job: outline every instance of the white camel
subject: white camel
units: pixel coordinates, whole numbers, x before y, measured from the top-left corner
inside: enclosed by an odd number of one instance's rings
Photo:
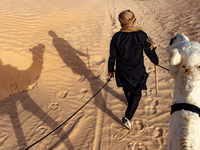
[[[189,41],[189,38],[183,34],[179,33],[172,38],[169,45],[168,50],[170,58],[170,73],[173,77],[175,81],[172,110],[169,128],[169,137],[168,150],[200,150],[200,115],[197,113],[200,113],[200,54],[200,44],[195,42]]]

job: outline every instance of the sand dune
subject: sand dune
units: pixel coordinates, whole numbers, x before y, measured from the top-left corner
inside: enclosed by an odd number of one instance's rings
[[[185,0],[141,0],[82,0],[78,1],[44,0],[7,0],[0,2],[0,70],[1,68],[0,80],[1,84],[0,89],[0,150],[22,150],[35,142],[47,134],[60,124],[67,119],[98,91],[107,82],[107,62],[109,55],[109,46],[112,35],[120,29],[120,25],[118,21],[118,14],[125,9],[130,9],[135,13],[137,20],[137,24],[143,27],[145,32],[152,37],[158,47],[157,51],[161,66],[168,68],[168,59],[167,48],[171,37],[176,33],[181,32],[188,36],[192,41],[200,42],[199,35],[200,23],[199,19],[200,3],[198,0],[189,1]],[[170,76],[168,71],[157,66],[159,95],[156,95],[155,88],[155,73],[154,66],[145,55],[145,61],[146,69],[150,76],[147,83],[148,90],[143,92],[139,107],[132,121],[133,129],[129,131],[122,127],[121,118],[123,117],[126,106],[126,101],[121,88],[117,88],[114,79],[89,103],[71,119],[54,133],[47,137],[29,149],[33,150],[37,149],[42,150],[48,149],[65,150],[167,150],[169,120],[173,91],[173,80]]]

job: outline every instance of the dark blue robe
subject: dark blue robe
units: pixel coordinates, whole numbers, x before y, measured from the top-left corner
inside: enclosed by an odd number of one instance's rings
[[[144,63],[143,50],[148,57],[151,61],[152,62],[157,65],[158,63],[158,58],[154,48],[151,50],[150,46],[152,45],[148,42],[148,37],[146,33],[144,31],[126,32],[121,32],[119,31],[113,35],[110,45],[110,56],[108,62],[108,72],[115,72],[115,75],[117,86],[129,90],[145,90],[147,89],[146,85],[146,81],[148,77],[148,75],[145,69]],[[114,70],[115,64],[116,62],[116,71]]]

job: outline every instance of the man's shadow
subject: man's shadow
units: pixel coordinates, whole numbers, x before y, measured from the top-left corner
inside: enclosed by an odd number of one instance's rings
[[[19,101],[24,110],[25,110],[30,112],[38,118],[44,123],[51,128],[51,130],[55,129],[55,127],[59,126],[59,123],[58,123],[51,117],[46,113],[34,102],[26,91],[28,90],[28,86],[36,82],[40,76],[41,72],[43,68],[43,57],[45,46],[41,44],[38,44],[38,45],[29,50],[32,52],[32,59],[33,61],[30,67],[26,70],[21,71],[16,68],[9,65],[2,65],[2,63],[0,60],[0,65],[1,77],[5,77],[2,80],[10,81],[4,83],[2,88],[1,86],[1,89],[5,88],[8,90],[7,94],[7,98],[0,100],[0,115],[4,115],[5,114],[9,115],[12,125],[14,129],[18,144],[18,147],[22,147],[20,149],[26,148],[27,146],[26,139],[24,133],[22,126],[23,123],[20,120],[18,113],[17,107]],[[62,141],[68,149],[73,150],[74,150],[73,146],[66,133],[64,138],[59,136],[60,141]],[[56,131],[56,133],[62,131],[62,134],[64,132],[62,126],[60,129]],[[15,88],[18,88],[18,92],[22,92],[19,94],[15,94],[16,92]],[[2,95],[0,96],[4,96],[6,95]],[[9,98],[8,96],[9,94],[10,96]],[[27,131],[25,128],[24,130]]]
[[[52,43],[58,52],[59,55],[65,64],[71,69],[74,74],[77,74],[81,76],[84,76],[88,81],[89,82],[92,93],[92,95],[96,94],[96,93],[105,83],[100,78],[95,76],[95,75],[91,70],[87,68],[86,64],[80,59],[78,55],[88,57],[90,56],[87,54],[85,54],[73,48],[65,39],[61,38],[58,37],[55,32],[51,30],[50,32],[49,30],[49,34],[53,39]],[[113,114],[113,112],[107,108],[106,103],[102,94],[102,92],[99,92],[94,98],[94,104],[101,110],[109,116],[118,123],[121,124],[121,120]],[[104,89],[115,97],[120,100],[122,100],[125,98],[120,94],[119,94],[111,88],[108,86],[107,85]]]

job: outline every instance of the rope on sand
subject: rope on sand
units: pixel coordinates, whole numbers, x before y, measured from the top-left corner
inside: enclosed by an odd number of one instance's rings
[[[75,113],[62,123],[53,130],[43,137],[31,145],[24,149],[25,150],[27,150],[32,147],[36,144],[43,140],[45,138],[54,132],[59,128],[62,126],[74,116],[84,107],[85,107],[85,105],[89,103],[102,89],[106,86],[111,79],[111,76],[107,81],[99,90],[100,91],[96,91],[98,92],[92,96],[82,107],[78,109]]]
[[[94,94],[82,107],[78,109],[75,113],[62,123],[53,130],[43,137],[31,145],[24,149],[25,150],[27,150],[35,145],[41,141],[54,132],[59,128],[65,124],[67,122],[74,116],[83,108],[98,94],[108,83],[111,79],[113,77],[110,77],[107,81],[99,90],[100,91],[96,91],[98,92]],[[170,70],[162,66],[158,65],[156,66],[158,66],[168,71]]]

